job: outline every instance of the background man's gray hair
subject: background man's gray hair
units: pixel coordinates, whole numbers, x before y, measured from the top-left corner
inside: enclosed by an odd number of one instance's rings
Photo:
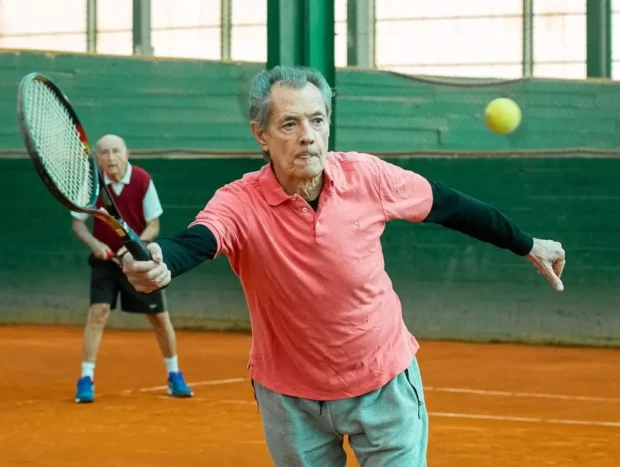
[[[317,70],[306,67],[277,66],[271,69],[265,70],[255,76],[252,81],[249,97],[249,101],[250,107],[249,112],[250,120],[256,122],[262,129],[266,129],[268,124],[270,112],[270,99],[272,87],[276,84],[280,84],[295,89],[301,89],[309,83],[317,87],[321,93],[326,107],[328,123],[330,121],[332,109],[332,100],[334,93],[331,87],[327,82],[323,75]],[[266,159],[269,160],[269,153],[262,152]]]

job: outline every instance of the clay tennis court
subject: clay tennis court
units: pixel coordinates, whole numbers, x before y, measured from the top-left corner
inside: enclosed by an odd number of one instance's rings
[[[96,404],[78,405],[72,402],[81,354],[81,328],[43,327],[0,327],[1,375],[0,398],[0,466],[213,466],[271,466],[246,371],[250,340],[248,335],[178,331],[180,363],[195,391],[194,399],[180,400],[165,396],[165,371],[152,332],[106,330],[96,372]],[[536,347],[513,345],[484,345],[423,341],[419,357],[426,388],[426,404],[431,415],[429,466],[497,467],[618,466],[620,449],[620,350],[608,349]],[[359,465],[351,456],[349,466]]]

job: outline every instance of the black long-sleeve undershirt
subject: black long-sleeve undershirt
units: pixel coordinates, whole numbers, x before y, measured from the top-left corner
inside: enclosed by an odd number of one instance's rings
[[[450,229],[458,231],[484,242],[490,243],[497,247],[507,249],[520,256],[525,256],[530,252],[533,246],[533,237],[524,231],[511,219],[492,206],[451,188],[440,182],[430,181],[433,194],[433,207],[423,222],[437,224]]]
[[[428,215],[423,222],[441,225],[497,247],[507,249],[520,256],[525,256],[530,252],[533,245],[533,237],[525,232],[512,220],[493,207],[447,186],[440,182],[430,181],[433,194],[433,205]],[[171,272],[173,278],[194,268],[203,262],[214,258],[217,250],[217,242],[215,236],[206,226],[195,225],[170,237],[162,238],[156,241],[162,248],[164,260]],[[316,210],[318,199],[309,204]]]
[[[171,273],[173,278],[186,272],[194,268],[206,260],[210,260],[214,258],[217,251],[217,242],[215,236],[206,226],[200,225],[194,225],[172,236],[159,238],[157,242],[162,249],[163,259]]]

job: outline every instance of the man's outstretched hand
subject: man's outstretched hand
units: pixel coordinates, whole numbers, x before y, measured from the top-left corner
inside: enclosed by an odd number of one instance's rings
[[[540,274],[546,278],[555,290],[563,292],[564,288],[561,277],[565,264],[565,252],[560,243],[550,240],[535,239],[532,250],[526,257],[536,268]]]

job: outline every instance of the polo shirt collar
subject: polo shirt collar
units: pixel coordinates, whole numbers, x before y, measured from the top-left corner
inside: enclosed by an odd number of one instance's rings
[[[288,200],[293,199],[293,196],[286,193],[280,184],[270,164],[267,164],[261,168],[259,181],[261,189],[269,205],[274,206],[278,205]],[[335,185],[336,177],[336,171],[331,153],[328,153],[325,163],[324,170],[324,187],[332,187]]]

